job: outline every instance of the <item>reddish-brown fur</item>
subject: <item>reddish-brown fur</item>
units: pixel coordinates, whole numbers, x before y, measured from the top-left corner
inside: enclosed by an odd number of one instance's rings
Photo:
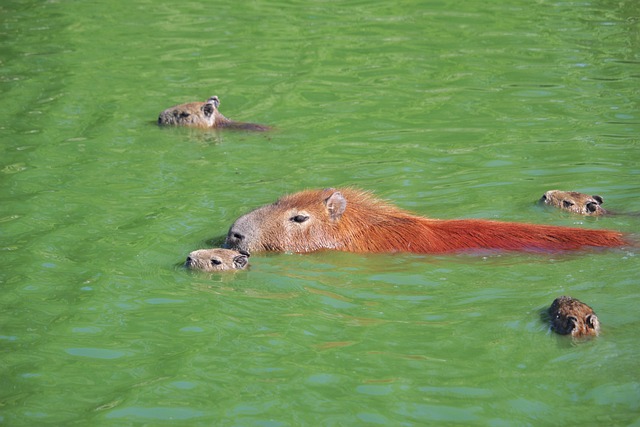
[[[559,334],[566,335],[570,334],[574,337],[580,337],[597,336],[600,331],[600,325],[599,320],[592,308],[577,299],[567,296],[562,296],[555,299],[548,310],[549,320],[550,318],[551,329]]]
[[[251,251],[275,251],[308,252],[324,249],[331,249],[355,252],[390,252],[443,253],[477,249],[523,251],[556,250],[575,250],[586,247],[614,247],[626,244],[621,233],[614,231],[586,229],[472,219],[448,220],[429,219],[407,212],[376,198],[364,191],[347,188],[343,189],[308,190],[283,197],[273,204],[261,207],[239,218],[230,228],[226,241],[226,247]]]

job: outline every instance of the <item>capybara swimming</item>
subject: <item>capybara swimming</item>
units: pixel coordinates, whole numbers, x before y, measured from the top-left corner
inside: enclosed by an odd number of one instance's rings
[[[562,250],[575,250],[587,247],[614,247],[626,244],[622,232],[505,222],[474,219],[444,220],[424,218],[405,211],[374,197],[369,193],[358,189],[346,188],[342,189],[309,190],[282,197],[275,203],[258,208],[238,218],[231,227],[226,238],[225,247],[250,251],[273,251],[306,252],[328,249],[356,252],[378,252],[444,253],[469,250],[551,251]]]
[[[599,216],[609,213],[601,206],[604,202],[602,197],[597,195],[588,195],[583,193],[571,191],[549,190],[541,197],[540,202],[563,210],[582,215]]]
[[[238,270],[245,269],[248,265],[248,259],[250,255],[248,252],[241,250],[237,251],[228,249],[218,248],[212,249],[202,249],[191,252],[188,256],[185,263],[185,267],[194,270],[198,270],[208,272],[234,270]]]
[[[220,101],[217,96],[213,96],[204,102],[194,102],[177,105],[169,108],[160,113],[158,119],[158,124],[164,126],[181,126],[210,129],[233,129],[257,131],[265,131],[271,129],[267,126],[251,123],[237,122],[227,118],[219,112],[218,108]]]
[[[549,318],[552,330],[562,335],[566,335],[570,334],[574,337],[578,337],[597,336],[600,331],[600,324],[598,318],[591,307],[574,298],[567,296],[562,296],[555,299],[548,310]]]

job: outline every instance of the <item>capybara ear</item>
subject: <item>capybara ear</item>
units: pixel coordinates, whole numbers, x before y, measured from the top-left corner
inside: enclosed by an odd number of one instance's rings
[[[241,269],[245,268],[248,263],[248,257],[245,255],[238,255],[233,258],[233,262],[236,269]]]
[[[347,203],[346,199],[341,192],[337,191],[333,193],[325,200],[325,204],[331,220],[335,221],[339,220],[346,208]]]
[[[595,212],[600,204],[594,202],[590,202],[586,204],[586,208],[589,213]]]
[[[603,198],[601,196],[597,195],[592,195],[593,199],[597,201],[599,204],[603,204],[604,202]]]
[[[586,317],[586,324],[591,328],[597,330],[595,331],[599,330],[599,321],[596,315],[595,314],[591,314]]]
[[[204,114],[207,118],[212,116],[214,112],[215,108],[213,104],[208,102],[202,106],[202,110]]]
[[[214,104],[212,105],[216,108],[218,108],[220,104],[220,101],[218,97],[216,96],[211,96],[207,101],[208,104]]]

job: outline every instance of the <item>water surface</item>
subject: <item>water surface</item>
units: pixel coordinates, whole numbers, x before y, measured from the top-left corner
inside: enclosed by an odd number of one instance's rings
[[[404,208],[436,218],[474,217],[638,232],[638,216],[581,218],[533,204],[548,189],[558,188],[602,195],[609,210],[640,212],[639,23],[640,3],[633,1],[557,2],[320,2],[309,3],[256,1],[249,4],[191,1],[38,2],[8,0],[0,8],[0,148],[0,425],[189,425],[635,425],[640,423],[640,374],[637,363],[640,292],[637,252],[634,248],[551,255],[516,254],[464,255],[253,254],[250,270],[233,275],[193,274],[178,266],[191,250],[217,244],[235,218],[248,210],[303,188],[354,186],[370,190]],[[271,133],[218,133],[156,127],[157,113],[173,104],[204,99],[218,94],[222,112],[229,118],[274,125]],[[591,304],[603,324],[600,338],[579,344],[549,333],[539,312],[564,293]]]

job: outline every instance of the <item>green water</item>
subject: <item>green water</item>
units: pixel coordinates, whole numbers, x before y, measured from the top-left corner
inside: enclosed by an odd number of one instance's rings
[[[283,194],[309,188],[349,185],[368,189],[406,209],[438,218],[477,217],[637,232],[640,216],[582,218],[533,205],[545,190],[557,188],[603,195],[607,209],[640,212],[640,3],[635,0],[579,2],[524,1],[410,2],[306,2],[110,1],[106,2],[7,0],[0,5],[0,411],[0,425],[156,426],[431,425],[640,425],[639,262],[636,248],[550,256],[525,254],[428,256],[328,253],[252,255],[250,270],[233,275],[193,274],[179,267],[189,251],[218,244],[236,217]],[[226,117],[275,126],[269,134],[160,129],[154,123],[160,111],[174,104],[204,99],[218,94]],[[598,339],[579,344],[549,333],[539,312],[564,293],[593,305],[604,327]]]

